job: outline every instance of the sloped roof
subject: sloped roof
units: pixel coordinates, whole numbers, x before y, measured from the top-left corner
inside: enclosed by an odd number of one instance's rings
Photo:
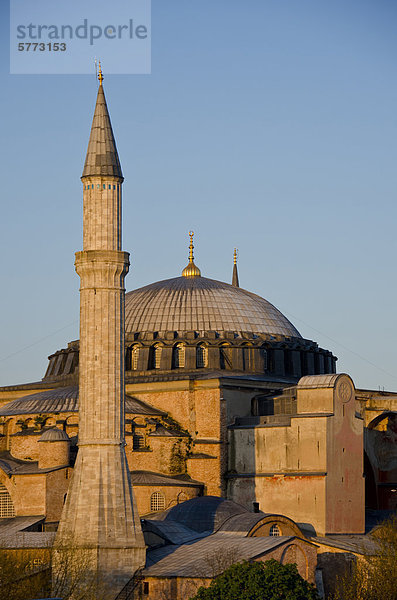
[[[143,571],[143,576],[180,577],[213,577],[225,568],[221,564],[222,555],[226,559],[233,556],[233,561],[248,560],[258,557],[288,543],[295,538],[286,536],[274,537],[248,537],[232,536],[226,533],[217,533],[180,545],[169,545],[149,551],[147,555],[146,567]]]
[[[201,538],[206,536],[208,534],[199,533],[191,529],[173,521],[158,521],[150,519],[143,519],[142,522],[143,531],[153,533],[164,539],[166,543],[178,545],[179,544],[186,543],[192,540]]]
[[[203,486],[203,483],[183,476],[179,477],[177,476],[170,476],[159,473],[140,470],[131,472],[131,478],[133,485],[156,485],[167,486],[192,487]]]
[[[0,410],[0,416],[8,416],[28,414],[50,413],[75,412],[79,411],[79,390],[78,386],[66,386],[68,387],[56,388],[28,395],[14,400],[4,405]],[[164,416],[166,413],[149,405],[148,403],[133,397],[127,395],[125,402],[125,412],[128,414],[151,415]]]
[[[45,519],[45,515],[41,515],[37,516],[20,516],[9,518],[4,518],[0,519],[0,539],[2,540],[6,537],[12,536],[42,521]]]
[[[0,451],[0,467],[8,476],[15,475],[27,474],[46,473],[64,468],[69,465],[63,465],[52,467],[42,469],[38,467],[38,461],[25,461],[14,457],[7,451]]]

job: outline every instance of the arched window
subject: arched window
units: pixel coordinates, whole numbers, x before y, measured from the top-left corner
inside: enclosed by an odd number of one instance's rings
[[[151,494],[150,503],[150,508],[151,512],[155,512],[160,511],[165,509],[165,499],[164,495],[160,492],[155,492]]]
[[[260,352],[264,373],[267,369],[267,351],[265,346],[264,345],[260,347]]]
[[[178,504],[184,502],[188,500],[188,497],[186,493],[184,492],[180,492],[177,497],[177,502]]]
[[[292,354],[291,350],[290,350],[286,348],[284,350],[284,366],[285,374],[288,375],[292,375],[293,371]]]
[[[242,348],[242,362],[243,370],[250,370],[251,362],[251,355],[252,349],[250,345],[244,345]]]
[[[270,528],[269,532],[269,536],[277,537],[281,536],[281,531],[280,527],[276,524],[273,524]]]
[[[305,351],[301,351],[300,354],[300,358],[301,372],[302,376],[304,376],[308,374],[308,353]]]
[[[132,347],[131,352],[131,366],[132,370],[137,370],[138,366],[139,350],[139,346],[136,345]]]
[[[271,373],[273,373],[275,370],[275,358],[274,349],[272,348],[267,348],[267,371]]]
[[[185,367],[185,348],[184,344],[180,343],[176,345],[175,345],[173,349],[173,368],[181,368]]]
[[[223,369],[232,369],[231,350],[229,344],[222,344],[219,349],[220,351],[220,368]]]
[[[196,368],[203,368],[208,366],[208,349],[204,344],[200,344],[197,346],[196,353]]]
[[[162,347],[160,344],[156,344],[150,348],[149,357],[149,369],[160,369],[161,361],[161,357]]]
[[[6,518],[15,516],[14,506],[10,495],[6,488],[3,484],[0,484],[0,518]]]

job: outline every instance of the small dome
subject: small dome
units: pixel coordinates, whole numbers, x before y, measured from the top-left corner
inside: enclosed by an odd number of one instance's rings
[[[66,441],[70,441],[70,439],[66,432],[55,427],[47,430],[42,434],[39,440],[39,442],[53,442]]]
[[[211,531],[215,532],[222,526],[225,521],[236,515],[242,515],[248,512],[244,507],[230,500],[213,496],[201,496],[181,503],[172,507],[165,512],[160,520],[172,520],[198,532]]]

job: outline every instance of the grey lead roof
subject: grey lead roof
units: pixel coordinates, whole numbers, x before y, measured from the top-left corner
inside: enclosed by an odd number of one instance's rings
[[[148,471],[131,471],[131,478],[133,485],[158,485],[167,486],[192,487],[203,486],[203,483],[189,478],[165,475],[164,474]]]
[[[222,282],[202,277],[179,277],[154,283],[127,293],[125,297],[125,321],[126,333],[164,331],[226,331],[272,334],[301,338],[300,334],[288,319],[275,307],[262,297],[241,288]]]
[[[8,518],[4,518],[0,519],[0,540],[2,540],[6,537],[12,536],[40,522],[45,520],[45,515],[38,516],[21,516]]]
[[[167,510],[150,518],[157,520],[172,520],[200,533],[205,531],[210,532],[216,532],[227,520],[236,515],[244,515],[248,512],[246,508],[230,500],[214,496],[197,497],[174,506]]]
[[[38,467],[38,461],[24,460],[19,459],[11,455],[9,451],[0,451],[0,469],[3,470],[6,475],[10,477],[16,474],[28,474],[47,473],[62,469],[68,466],[67,464],[58,466],[45,468],[43,469]]]
[[[169,545],[147,552],[146,568],[142,571],[144,576],[213,577],[225,568],[221,563],[224,556],[226,561],[229,557],[233,557],[234,562],[256,558],[281,546],[293,539],[293,537],[252,537],[244,538],[224,533],[218,533],[181,545]]]
[[[123,178],[122,172],[107,106],[103,88],[101,84],[98,89],[98,93],[88,146],[82,177],[93,176],[111,176]]]
[[[6,404],[0,409],[0,416],[47,413],[77,412],[79,408],[79,390],[78,386],[68,386],[61,388],[57,388],[21,397]],[[143,401],[126,395],[125,406],[125,414],[157,415],[161,416],[167,414],[162,411],[151,406]]]

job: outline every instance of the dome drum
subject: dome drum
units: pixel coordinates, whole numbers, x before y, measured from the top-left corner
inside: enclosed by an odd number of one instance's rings
[[[129,381],[140,376],[158,376],[162,373],[202,373],[206,371],[225,371],[285,377],[293,380],[305,375],[335,373],[337,359],[328,351],[318,347],[315,342],[301,338],[286,338],[264,334],[253,335],[247,332],[222,332],[210,331],[206,332],[184,331],[182,332],[157,332],[128,334],[126,341],[125,361],[126,375]],[[50,365],[43,380],[47,382],[77,383],[78,368],[70,372],[70,365],[78,365],[78,343],[74,342],[73,348],[59,351],[49,357]],[[74,353],[73,361],[63,359],[65,353],[69,356]]]
[[[174,373],[216,371],[242,372],[258,375],[280,376],[295,379],[307,374],[335,373],[336,359],[329,351],[319,348],[316,343],[302,338],[284,339],[277,341],[264,333],[256,336],[240,335],[231,332],[211,336],[203,332],[183,332],[179,335],[176,331],[171,341],[168,336],[136,335],[126,341],[126,377],[130,381],[139,376],[159,375],[165,372]],[[183,355],[183,361],[179,358]]]

